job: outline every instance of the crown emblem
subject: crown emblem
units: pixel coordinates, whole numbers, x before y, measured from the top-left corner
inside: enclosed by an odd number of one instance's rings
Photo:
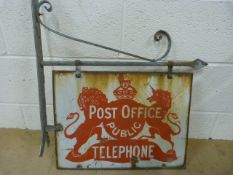
[[[118,80],[120,84],[120,86],[116,89],[113,91],[113,93],[117,99],[133,99],[135,96],[137,92],[135,88],[131,86],[131,82],[130,80],[126,78],[121,74],[120,76],[119,74]]]

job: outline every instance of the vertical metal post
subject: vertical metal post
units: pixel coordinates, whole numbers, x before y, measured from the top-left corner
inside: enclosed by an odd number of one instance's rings
[[[49,138],[47,130],[46,132],[47,122],[46,106],[45,89],[44,70],[43,63],[42,65],[43,57],[43,53],[41,39],[41,31],[40,24],[38,20],[39,16],[39,4],[38,0],[31,0],[32,15],[33,23],[34,35],[35,49],[36,53],[37,73],[38,81],[39,101],[40,114],[41,126],[41,145],[39,153],[39,156],[42,156],[44,151],[45,144],[46,140],[49,145]]]

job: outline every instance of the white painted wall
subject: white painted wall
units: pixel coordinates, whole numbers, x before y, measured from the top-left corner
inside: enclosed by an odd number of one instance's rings
[[[202,59],[210,63],[208,67],[199,72],[195,72],[193,87],[190,127],[190,137],[194,138],[233,139],[233,50],[233,2],[210,1],[194,1],[176,0],[84,0],[50,0],[54,5],[54,13],[46,15],[45,20],[48,25],[66,33],[88,40],[148,57],[154,57],[162,52],[163,45],[153,43],[153,34],[158,30],[163,29],[170,33],[173,43],[171,52],[167,58],[177,60],[192,60],[198,58]],[[30,3],[30,0],[16,0],[12,1],[0,0],[0,118],[0,127],[40,129],[38,107],[37,82]],[[100,49],[73,42],[43,31],[44,52],[47,57],[64,59],[66,57],[72,58],[80,56],[123,57],[121,55]],[[46,89],[49,123],[53,122],[51,79],[51,68],[46,68]]]

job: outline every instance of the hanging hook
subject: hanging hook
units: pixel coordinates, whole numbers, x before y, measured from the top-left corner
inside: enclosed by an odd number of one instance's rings
[[[168,68],[167,77],[168,79],[172,79],[173,69],[173,62],[172,61],[168,61]]]
[[[80,64],[80,60],[75,60],[76,70],[75,74],[76,78],[81,78],[82,77],[81,72],[81,70],[79,66]]]
[[[80,71],[79,67],[76,67],[76,71],[75,74],[76,78],[81,78],[82,77],[81,73],[81,69]]]

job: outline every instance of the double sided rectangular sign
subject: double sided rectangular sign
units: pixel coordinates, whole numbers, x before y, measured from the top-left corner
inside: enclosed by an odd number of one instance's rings
[[[132,73],[94,72],[83,72],[81,78],[75,78],[75,72],[68,72],[54,71],[53,77],[55,112],[55,121],[63,125],[64,130],[56,133],[57,147],[57,158],[58,168],[81,169],[112,169],[147,168],[174,168],[183,167],[185,160],[188,125],[188,120],[190,105],[192,78],[192,74],[188,73],[173,73],[172,79],[168,79],[166,73]]]

